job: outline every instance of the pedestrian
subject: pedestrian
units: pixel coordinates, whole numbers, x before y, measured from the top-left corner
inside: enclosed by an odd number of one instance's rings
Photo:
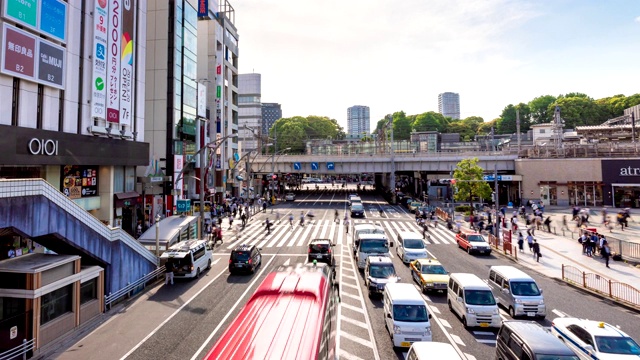
[[[263,213],[264,212],[266,212],[267,206],[267,204],[266,199],[262,204]]]
[[[302,210],[300,213],[300,226],[302,226],[303,228],[304,224],[304,213]]]
[[[289,220],[291,228],[292,231],[293,229],[293,223],[294,217],[292,213],[290,213],[289,216]]]
[[[538,244],[536,238],[535,240],[534,238],[532,248],[533,246],[533,256],[536,260],[536,262],[539,262],[539,258],[542,257],[540,250],[540,245]]]
[[[232,214],[230,213],[228,218],[229,222],[229,228],[227,229],[232,229],[233,222],[233,218],[234,219]]]
[[[533,250],[534,239],[532,235],[530,234],[527,235],[527,240],[530,252],[534,251]]]
[[[562,222],[562,230],[564,230],[571,231],[568,226],[567,217],[566,215],[563,215]]]
[[[349,219],[345,214],[344,224],[347,235],[349,232],[349,223],[350,223]]]
[[[174,283],[174,265],[172,261],[168,261],[165,265],[165,285],[171,284],[172,286]]]
[[[139,219],[137,224],[136,231],[136,238],[139,238],[142,234],[142,221],[140,220]]]
[[[240,217],[241,219],[243,229],[246,225],[246,223],[247,217],[246,212],[242,212]]]
[[[550,224],[551,224],[551,220],[550,216],[549,216],[545,219],[544,224],[547,230],[547,232],[551,233]]]
[[[605,263],[607,268],[610,268],[609,263],[609,259],[611,255],[611,252],[607,241],[605,240],[603,244],[603,246],[601,250],[602,257],[605,259]]]
[[[334,216],[334,222],[340,223],[338,222],[340,222],[339,217],[339,213],[337,209],[335,209]]]
[[[523,233],[521,232],[519,232],[518,239],[518,243],[519,249],[521,253],[523,252],[524,240]]]
[[[221,227],[217,227],[216,230],[216,243],[219,240],[221,243],[222,245],[223,241],[222,233],[222,229]]]
[[[266,218],[265,223],[265,229],[267,232],[267,234],[270,234],[271,228],[271,223],[268,218]]]

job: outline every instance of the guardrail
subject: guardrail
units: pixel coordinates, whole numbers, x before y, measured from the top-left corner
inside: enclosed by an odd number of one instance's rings
[[[609,235],[605,236],[612,253],[621,255],[623,260],[631,260],[635,262],[640,262],[640,243],[633,242],[616,238]],[[589,228],[585,229],[581,229],[579,235],[583,232],[587,233],[588,236],[596,230],[593,228]],[[573,232],[572,237],[573,239]]]
[[[8,350],[0,354],[0,360],[13,360],[21,356],[25,360],[27,359],[27,352],[34,350],[35,344],[35,338],[29,340],[23,339],[23,343],[18,346]]]
[[[635,308],[640,310],[640,290],[628,284],[608,279],[598,274],[585,272],[573,266],[562,264],[562,280],[587,289],[607,297],[613,300]]]
[[[511,238],[511,231],[504,228],[502,230],[503,235],[503,239],[501,239],[492,234],[487,234],[488,241],[492,248],[496,250],[501,251],[505,256],[509,256],[513,257],[517,262],[518,258],[518,251],[515,247],[518,245],[513,245]]]
[[[108,295],[105,295],[105,312],[111,309],[111,305],[119,300],[123,298],[128,298],[132,296],[135,290],[140,288],[144,289],[149,282],[153,279],[157,280],[164,272],[165,267],[162,266],[132,283],[130,283],[125,287],[113,293],[109,293]]]

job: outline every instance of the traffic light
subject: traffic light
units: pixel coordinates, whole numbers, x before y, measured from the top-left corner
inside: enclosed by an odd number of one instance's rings
[[[451,179],[450,181],[451,185],[455,185],[456,183],[456,179]]]

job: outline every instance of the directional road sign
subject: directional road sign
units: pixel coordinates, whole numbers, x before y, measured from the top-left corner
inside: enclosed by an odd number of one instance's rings
[[[294,170],[301,170],[301,163],[299,162],[294,162],[293,165]]]
[[[318,162],[311,162],[311,169],[314,170],[319,170],[319,166]]]
[[[334,162],[327,162],[326,164],[327,170],[335,170],[335,166]]]
[[[176,207],[178,212],[186,212],[190,211],[191,207],[191,202],[189,199],[183,200],[179,199],[178,201],[177,199],[177,205]]]

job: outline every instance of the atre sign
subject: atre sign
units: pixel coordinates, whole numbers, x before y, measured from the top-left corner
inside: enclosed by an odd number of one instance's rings
[[[59,148],[57,140],[33,138],[29,141],[28,146],[29,152],[33,155],[44,155],[51,156],[58,155],[58,150]]]

